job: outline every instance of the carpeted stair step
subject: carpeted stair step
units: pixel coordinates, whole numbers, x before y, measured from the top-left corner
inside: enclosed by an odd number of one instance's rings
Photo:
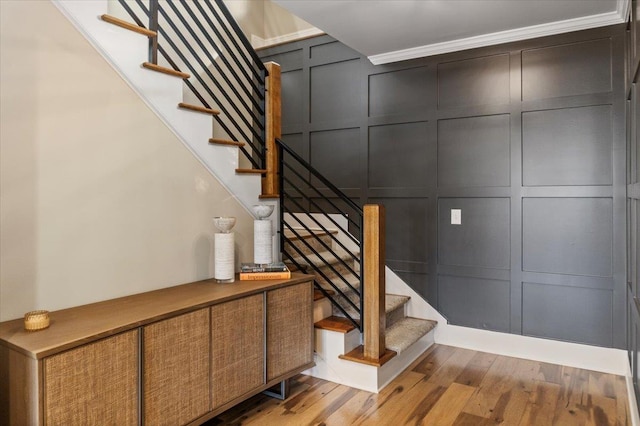
[[[347,281],[348,285],[344,281],[341,277],[336,277],[332,278],[332,283],[343,293],[358,306],[359,302],[359,296],[354,290],[360,291],[360,281],[358,277],[351,275],[342,277]],[[328,289],[335,290],[333,287],[326,283],[326,280],[322,279],[315,279],[323,288]]]
[[[437,321],[409,317],[405,317],[386,329],[386,348],[395,352],[400,353],[408,348],[414,343],[434,329],[437,324]]]
[[[405,318],[405,307],[406,303],[411,299],[407,296],[391,294],[387,293],[385,296],[385,298],[386,327],[389,328],[401,320]]]
[[[404,307],[411,297],[392,294],[386,294],[385,299],[386,327],[389,328],[399,321],[405,318],[405,311]],[[355,320],[359,320],[360,316],[350,305],[343,301],[345,296],[337,295],[332,296],[337,299],[345,309],[350,316]],[[352,291],[346,293],[347,298],[348,296],[357,306],[359,303],[358,296]],[[333,306],[333,316],[344,316],[340,310],[337,307]]]
[[[341,249],[336,249],[334,253],[327,251],[320,252],[319,255],[309,255],[304,258],[300,256],[293,258],[296,262],[302,265],[315,265],[323,272],[326,277],[335,282],[343,281],[336,277],[343,276],[350,279],[355,277],[344,264],[349,265],[354,272],[358,272],[360,268],[360,262],[355,260],[351,254]],[[316,275],[316,280],[322,287],[329,288],[324,277],[316,272],[314,268],[308,266],[307,273]],[[355,257],[360,256],[356,252]],[[331,267],[327,265],[328,263]]]
[[[299,257],[300,255],[291,245],[297,247],[303,254],[308,255],[313,254],[313,251],[308,247],[310,246],[317,252],[323,252],[327,250],[320,241],[324,242],[329,248],[333,248],[333,236],[337,235],[337,231],[330,231],[330,234],[320,230],[313,230],[313,234],[303,229],[295,229],[295,234],[293,230],[287,229],[285,232],[285,237],[289,240],[285,244],[284,251],[288,253],[293,257]]]

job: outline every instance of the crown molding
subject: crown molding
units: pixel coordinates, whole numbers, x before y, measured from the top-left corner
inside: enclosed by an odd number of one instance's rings
[[[611,12],[549,23],[515,29],[450,41],[427,45],[369,56],[368,59],[375,65],[383,64],[424,57],[482,47],[552,35],[623,23],[627,21],[630,4],[630,0],[618,0],[616,10]]]
[[[631,0],[617,0],[616,11],[623,20],[624,23],[628,20],[631,6]]]

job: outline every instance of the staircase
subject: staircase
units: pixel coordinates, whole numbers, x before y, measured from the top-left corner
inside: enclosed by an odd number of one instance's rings
[[[307,372],[312,375],[375,393],[397,375],[434,342],[435,321],[406,316],[412,298],[405,294],[384,294],[384,217],[369,234],[365,239],[367,223],[361,209],[280,140],[279,67],[275,64],[262,64],[221,0],[173,1],[118,1],[131,17],[131,21],[108,14],[108,1],[52,0],[150,107],[194,154],[248,210],[259,200],[278,203],[274,220],[279,219],[282,257],[292,268],[316,275],[317,294],[314,311],[316,327],[316,366]],[[181,20],[189,35],[177,35],[192,57],[185,56],[171,39],[180,31],[170,20]],[[202,35],[196,35],[184,21],[178,7],[193,18]],[[212,29],[207,31],[194,15],[196,8]],[[143,11],[140,17],[129,8],[135,3]],[[167,20],[170,31],[158,23],[159,16]],[[227,59],[226,50],[244,51],[244,57],[232,52]],[[188,38],[194,38],[198,47],[188,47]],[[216,56],[204,46],[201,38],[206,39]],[[366,242],[373,239],[378,242],[365,250]],[[220,29],[211,20],[213,16],[222,22]],[[205,55],[211,62],[206,64],[197,55]],[[217,43],[210,37],[215,32]],[[409,287],[395,286],[396,290]]]
[[[226,58],[226,50],[216,47],[220,51],[213,64],[208,60],[194,59],[199,53],[213,49],[187,49],[186,44],[189,40],[162,26],[154,30],[148,25],[151,6],[157,0],[136,2],[118,1],[124,9],[138,6],[135,17],[122,18],[123,11],[116,17],[108,14],[114,3],[107,0],[77,1],[72,0],[51,0],[114,68],[141,98],[176,135],[194,155],[248,210],[263,197],[267,202],[278,195],[263,189],[263,181],[267,178],[266,163],[266,115],[277,116],[266,111],[265,92],[266,66],[247,52],[245,44],[238,40],[233,28],[225,29],[236,38],[232,40],[222,29],[217,29],[232,50],[237,50],[238,59]],[[219,6],[224,7],[222,1],[183,2],[180,7],[189,8],[191,12],[198,13],[196,6],[211,15],[214,9],[223,21],[220,25],[230,26]],[[150,47],[159,38],[164,43],[158,46],[154,63]],[[201,32],[206,35],[187,35],[202,42],[213,30]],[[222,74],[239,76],[222,86]],[[178,7],[172,2],[159,2],[159,8]],[[209,69],[214,67],[222,73],[215,78]],[[229,65],[219,64],[224,56]],[[176,14],[170,10],[169,14],[177,21]],[[179,47],[192,53],[182,54]]]
[[[395,364],[408,365],[421,353],[434,343],[433,333],[438,322],[431,320],[406,316],[406,308],[411,298],[405,295],[386,293],[385,298],[386,350],[385,356],[376,363],[363,357],[359,330],[348,317],[360,324],[360,312],[352,307],[345,299],[358,303],[360,289],[360,283],[349,271],[360,271],[359,252],[358,259],[352,259],[351,254],[337,244],[340,229],[316,229],[294,228],[285,231],[284,253],[293,258],[289,267],[296,268],[300,267],[308,272],[319,269],[320,273],[316,274],[316,285],[324,290],[317,289],[314,298],[314,318],[316,338],[316,367],[308,371],[312,375],[341,383],[350,386],[375,392],[385,385],[385,365],[390,361],[395,360]],[[354,362],[365,365],[355,368],[367,371],[361,376],[351,374]],[[342,294],[333,290],[326,278],[335,282]],[[347,275],[350,286],[343,282],[341,275]],[[336,346],[344,351],[338,354],[334,353]],[[332,341],[330,347],[322,342]],[[382,381],[374,380],[379,377]]]

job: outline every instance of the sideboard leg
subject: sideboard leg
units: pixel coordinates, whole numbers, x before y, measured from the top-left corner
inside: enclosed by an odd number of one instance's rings
[[[263,394],[277,399],[284,400],[288,397],[290,385],[289,384],[289,379],[287,379],[282,381],[278,384],[272,387],[267,390],[263,391]]]

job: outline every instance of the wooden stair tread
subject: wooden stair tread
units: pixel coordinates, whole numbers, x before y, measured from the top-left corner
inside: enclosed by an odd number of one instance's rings
[[[156,37],[157,33],[148,29],[139,26],[107,14],[103,14],[100,18],[104,21],[115,25],[138,33],[144,35],[148,37]]]
[[[343,317],[331,316],[326,318],[315,323],[314,326],[315,328],[328,330],[343,333],[347,333],[355,329],[355,327],[352,322]]]
[[[259,194],[259,199],[279,199],[280,197],[280,195],[278,194],[261,194],[260,196]]]
[[[215,138],[210,138],[209,141],[210,144],[226,145],[233,146],[241,147],[245,146],[245,143],[236,141],[223,139]]]
[[[267,170],[263,169],[245,169],[237,168],[235,171],[240,174],[263,174],[267,173]]]
[[[185,109],[193,111],[198,112],[214,115],[216,115],[220,114],[220,112],[216,110],[200,106],[184,103],[183,104],[182,102],[178,104],[179,108]]]
[[[141,65],[145,68],[154,71],[177,77],[184,79],[190,78],[189,74],[169,68],[163,67],[156,64],[145,62]]]
[[[368,358],[364,356],[364,347],[360,345],[347,354],[341,355],[338,357],[341,359],[347,360],[360,363],[377,367],[380,367],[397,355],[397,353],[391,350],[387,349],[383,355],[378,359],[374,359]]]

